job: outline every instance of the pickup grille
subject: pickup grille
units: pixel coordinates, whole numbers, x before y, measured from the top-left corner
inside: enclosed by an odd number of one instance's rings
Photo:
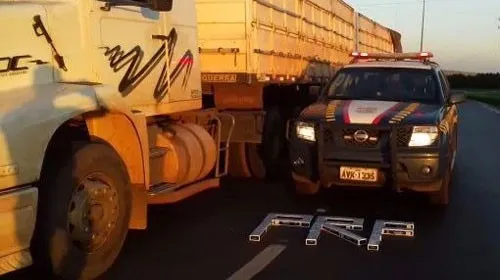
[[[389,131],[367,128],[363,129],[368,133],[369,137],[375,137],[376,139],[368,140],[364,142],[359,142],[355,141],[353,135],[359,128],[344,128],[340,129],[330,128],[325,128],[325,139],[326,143],[330,143],[336,145],[351,147],[374,148],[386,145],[380,142],[384,140],[382,139],[388,139],[390,133]],[[402,126],[396,128],[397,147],[408,147],[411,138],[412,132],[412,126]]]
[[[359,142],[355,141],[353,136],[354,134],[358,129],[353,129],[349,128],[347,129],[342,129],[342,133],[343,139],[344,144],[348,146],[367,147],[374,147],[378,144],[380,137],[381,132],[373,129],[364,129],[368,134],[370,138],[377,138],[371,140],[369,139],[363,142]]]
[[[366,127],[365,128],[354,127],[356,128],[347,127],[341,128],[327,127],[324,132],[325,142],[341,147],[342,146],[346,147],[375,148],[382,148],[389,144],[390,130],[386,130]],[[396,140],[397,147],[408,147],[412,133],[412,126],[401,126],[396,128],[396,134],[397,142]],[[365,130],[372,139],[373,140],[368,139],[367,141],[361,142],[355,141],[353,135],[359,129]]]
[[[412,127],[398,127],[397,130],[397,143],[398,147],[408,147],[408,145],[410,141],[412,133]]]

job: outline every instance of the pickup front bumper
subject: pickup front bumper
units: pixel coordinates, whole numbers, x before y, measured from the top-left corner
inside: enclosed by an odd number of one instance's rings
[[[290,155],[294,177],[313,182],[320,182],[323,187],[342,186],[373,187],[380,187],[389,186],[396,189],[408,189],[423,192],[434,192],[440,189],[449,158],[446,139],[441,139],[434,147],[420,148],[408,148],[398,142],[398,127],[382,128],[387,131],[386,137],[380,135],[380,143],[372,147],[345,145],[341,135],[330,135],[330,139],[325,139],[324,129],[320,126],[317,141],[313,143],[302,140],[292,136],[290,140]],[[377,180],[373,182],[340,179],[340,167],[368,168],[377,170]],[[346,128],[340,127],[339,132]]]
[[[334,185],[341,186],[383,187],[389,184],[396,188],[427,192],[432,191],[439,191],[445,168],[444,163],[447,162],[447,157],[440,157],[436,154],[426,154],[424,155],[409,155],[406,157],[398,157],[395,167],[391,164],[380,164],[368,162],[332,161],[323,161],[319,175],[319,180],[323,186],[329,187]],[[349,181],[340,179],[340,166],[367,168],[374,168],[378,170],[377,181],[375,182]],[[303,176],[308,174],[300,174]]]

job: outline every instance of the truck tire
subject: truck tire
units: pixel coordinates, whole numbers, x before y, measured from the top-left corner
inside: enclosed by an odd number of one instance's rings
[[[252,176],[252,175],[247,159],[246,147],[245,143],[234,142],[230,143],[229,152],[229,161],[228,172],[231,177],[240,178],[248,178]]]
[[[106,144],[96,143],[77,144],[69,155],[59,157],[50,163],[49,170],[44,170],[39,187],[40,198],[37,221],[33,243],[34,264],[42,273],[66,279],[93,279],[105,272],[113,263],[120,252],[128,231],[128,226],[131,210],[131,189],[129,177],[123,162],[114,150]]]
[[[286,123],[283,119],[279,107],[276,106],[266,111],[266,113],[263,131],[261,149],[261,156],[265,169],[267,178],[274,178],[279,176],[282,166],[282,162],[284,159],[282,155],[285,148],[286,142],[285,134],[286,128]]]
[[[450,187],[452,182],[453,170],[454,170],[453,165],[453,155],[457,150],[457,134],[458,136],[456,126],[453,131],[453,135],[449,145],[449,156],[448,161],[447,168],[443,177],[441,188],[439,191],[430,193],[430,198],[431,204],[445,206],[449,204],[450,198]]]
[[[246,154],[247,160],[252,176],[259,179],[265,179],[268,173],[265,167],[259,152],[260,144],[250,143],[246,143]]]
[[[229,164],[229,175],[233,177],[240,178],[247,178],[254,177],[260,179],[265,179],[266,171],[259,152],[260,144],[250,143],[230,143]]]

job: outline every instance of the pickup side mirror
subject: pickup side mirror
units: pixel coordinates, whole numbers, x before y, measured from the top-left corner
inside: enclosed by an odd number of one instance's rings
[[[168,12],[172,10],[173,4],[173,0],[149,0],[150,5],[152,10],[162,12]]]
[[[452,92],[448,103],[451,105],[459,104],[465,102],[467,99],[465,94],[461,93],[454,93]]]

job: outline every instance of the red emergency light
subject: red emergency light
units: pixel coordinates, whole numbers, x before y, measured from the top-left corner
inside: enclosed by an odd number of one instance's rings
[[[375,60],[379,59],[408,60],[428,60],[428,59],[433,57],[433,54],[430,52],[423,52],[401,53],[376,53],[358,52],[354,52],[350,55],[356,59],[375,59]]]

